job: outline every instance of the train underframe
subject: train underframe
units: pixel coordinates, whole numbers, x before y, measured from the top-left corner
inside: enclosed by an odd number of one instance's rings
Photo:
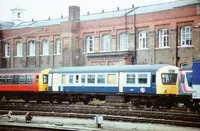
[[[115,94],[95,93],[67,93],[51,92],[53,93],[43,92],[39,93],[33,92],[6,92],[0,92],[0,98],[4,98],[8,100],[13,99],[22,99],[26,102],[28,102],[31,100],[35,100],[39,103],[41,103],[44,101],[48,101],[51,103],[55,102],[60,103],[64,102],[65,101],[69,102],[71,104],[78,102],[82,102],[85,104],[87,104],[95,99],[102,101],[110,102],[125,103],[131,102],[134,106],[138,107],[141,106],[152,107],[152,106],[157,108],[162,107],[166,107],[168,108],[175,107],[180,103],[184,104],[186,108],[193,108],[194,103],[195,104],[192,100],[191,96],[187,96],[165,95],[160,95],[130,94]]]

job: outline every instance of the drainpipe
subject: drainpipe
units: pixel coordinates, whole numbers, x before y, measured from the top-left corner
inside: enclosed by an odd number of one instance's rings
[[[175,52],[176,50],[175,55],[176,58],[175,65],[178,66],[178,64],[180,57],[177,55],[179,55],[178,50],[178,26],[176,26],[176,43]]]

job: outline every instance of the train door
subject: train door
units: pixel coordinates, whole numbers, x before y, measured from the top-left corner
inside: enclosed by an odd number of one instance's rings
[[[123,72],[119,72],[118,82],[119,84],[119,92],[122,93],[123,91],[124,82],[125,74]]]
[[[59,81],[59,75],[57,74],[52,74],[52,90],[55,91],[59,91],[59,84],[58,79]]]

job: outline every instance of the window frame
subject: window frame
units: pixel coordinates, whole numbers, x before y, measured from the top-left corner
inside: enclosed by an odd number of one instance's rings
[[[142,31],[140,32],[139,33],[139,43],[138,41],[139,44],[138,49],[148,49],[148,32],[146,31]]]
[[[86,44],[86,51],[87,53],[94,52],[94,37],[92,36],[86,36],[85,40]]]
[[[55,42],[54,51],[54,55],[60,55],[61,53],[62,47],[61,44],[62,46],[61,42],[62,44],[61,39],[56,39]]]
[[[185,26],[181,28],[181,34],[180,32],[181,38],[181,47],[193,46],[191,45],[193,45],[192,42],[192,27],[190,26]],[[189,44],[187,44],[187,40],[189,40]],[[187,32],[187,29],[189,29],[189,32]],[[184,45],[183,43],[184,41]]]
[[[166,48],[166,47],[169,47],[169,30],[168,29],[161,29],[159,30],[159,48]],[[166,40],[166,43],[165,43],[165,40]],[[165,34],[166,33],[166,34]],[[165,45],[166,44],[166,45]]]
[[[35,56],[36,52],[36,42],[34,41],[29,41],[28,44],[28,48],[29,52],[28,56]]]
[[[128,33],[124,32],[122,33],[120,33],[119,36],[119,48],[120,52],[122,50],[128,50],[129,48],[129,37]]]
[[[103,52],[107,52],[111,51],[111,39],[112,39],[110,34],[106,34],[102,36],[101,50]]]
[[[22,57],[23,55],[23,43],[21,42],[16,42],[16,57]]]
[[[4,46],[4,57],[10,57],[10,44],[9,43],[5,43]]]
[[[47,40],[42,40],[42,53],[40,54],[44,55],[42,56],[49,55],[49,41]]]

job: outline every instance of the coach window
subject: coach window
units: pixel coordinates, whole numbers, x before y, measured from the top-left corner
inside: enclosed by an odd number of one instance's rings
[[[89,75],[88,74],[87,79],[88,84],[92,84],[95,83],[95,75]]]
[[[141,84],[147,84],[147,74],[138,74],[138,83]]]
[[[98,74],[97,77],[97,83],[100,84],[105,84],[105,74]]]
[[[19,75],[19,83],[21,84],[25,84],[26,82],[26,75]]]
[[[156,75],[152,75],[152,83],[156,83]]]
[[[0,84],[4,84],[5,82],[5,76],[0,76]]]
[[[76,83],[79,83],[79,75],[76,75]]]
[[[12,84],[13,76],[9,75],[7,76],[6,77],[6,83],[8,84]]]
[[[73,75],[69,75],[69,83],[72,84],[73,84]]]
[[[135,84],[135,74],[127,74],[126,77],[126,83],[129,84]]]
[[[117,81],[116,77],[117,78],[116,74],[108,74],[107,76],[107,80],[108,84],[116,84],[116,79]]]
[[[181,83],[185,83],[185,74],[181,74]]]
[[[43,84],[47,84],[48,82],[48,76],[49,75],[45,74],[43,76]]]
[[[27,79],[26,83],[29,84],[33,84],[33,75],[27,75]]]
[[[81,75],[81,83],[84,84],[85,82],[85,75]]]
[[[13,75],[13,84],[19,84],[19,75]]]

